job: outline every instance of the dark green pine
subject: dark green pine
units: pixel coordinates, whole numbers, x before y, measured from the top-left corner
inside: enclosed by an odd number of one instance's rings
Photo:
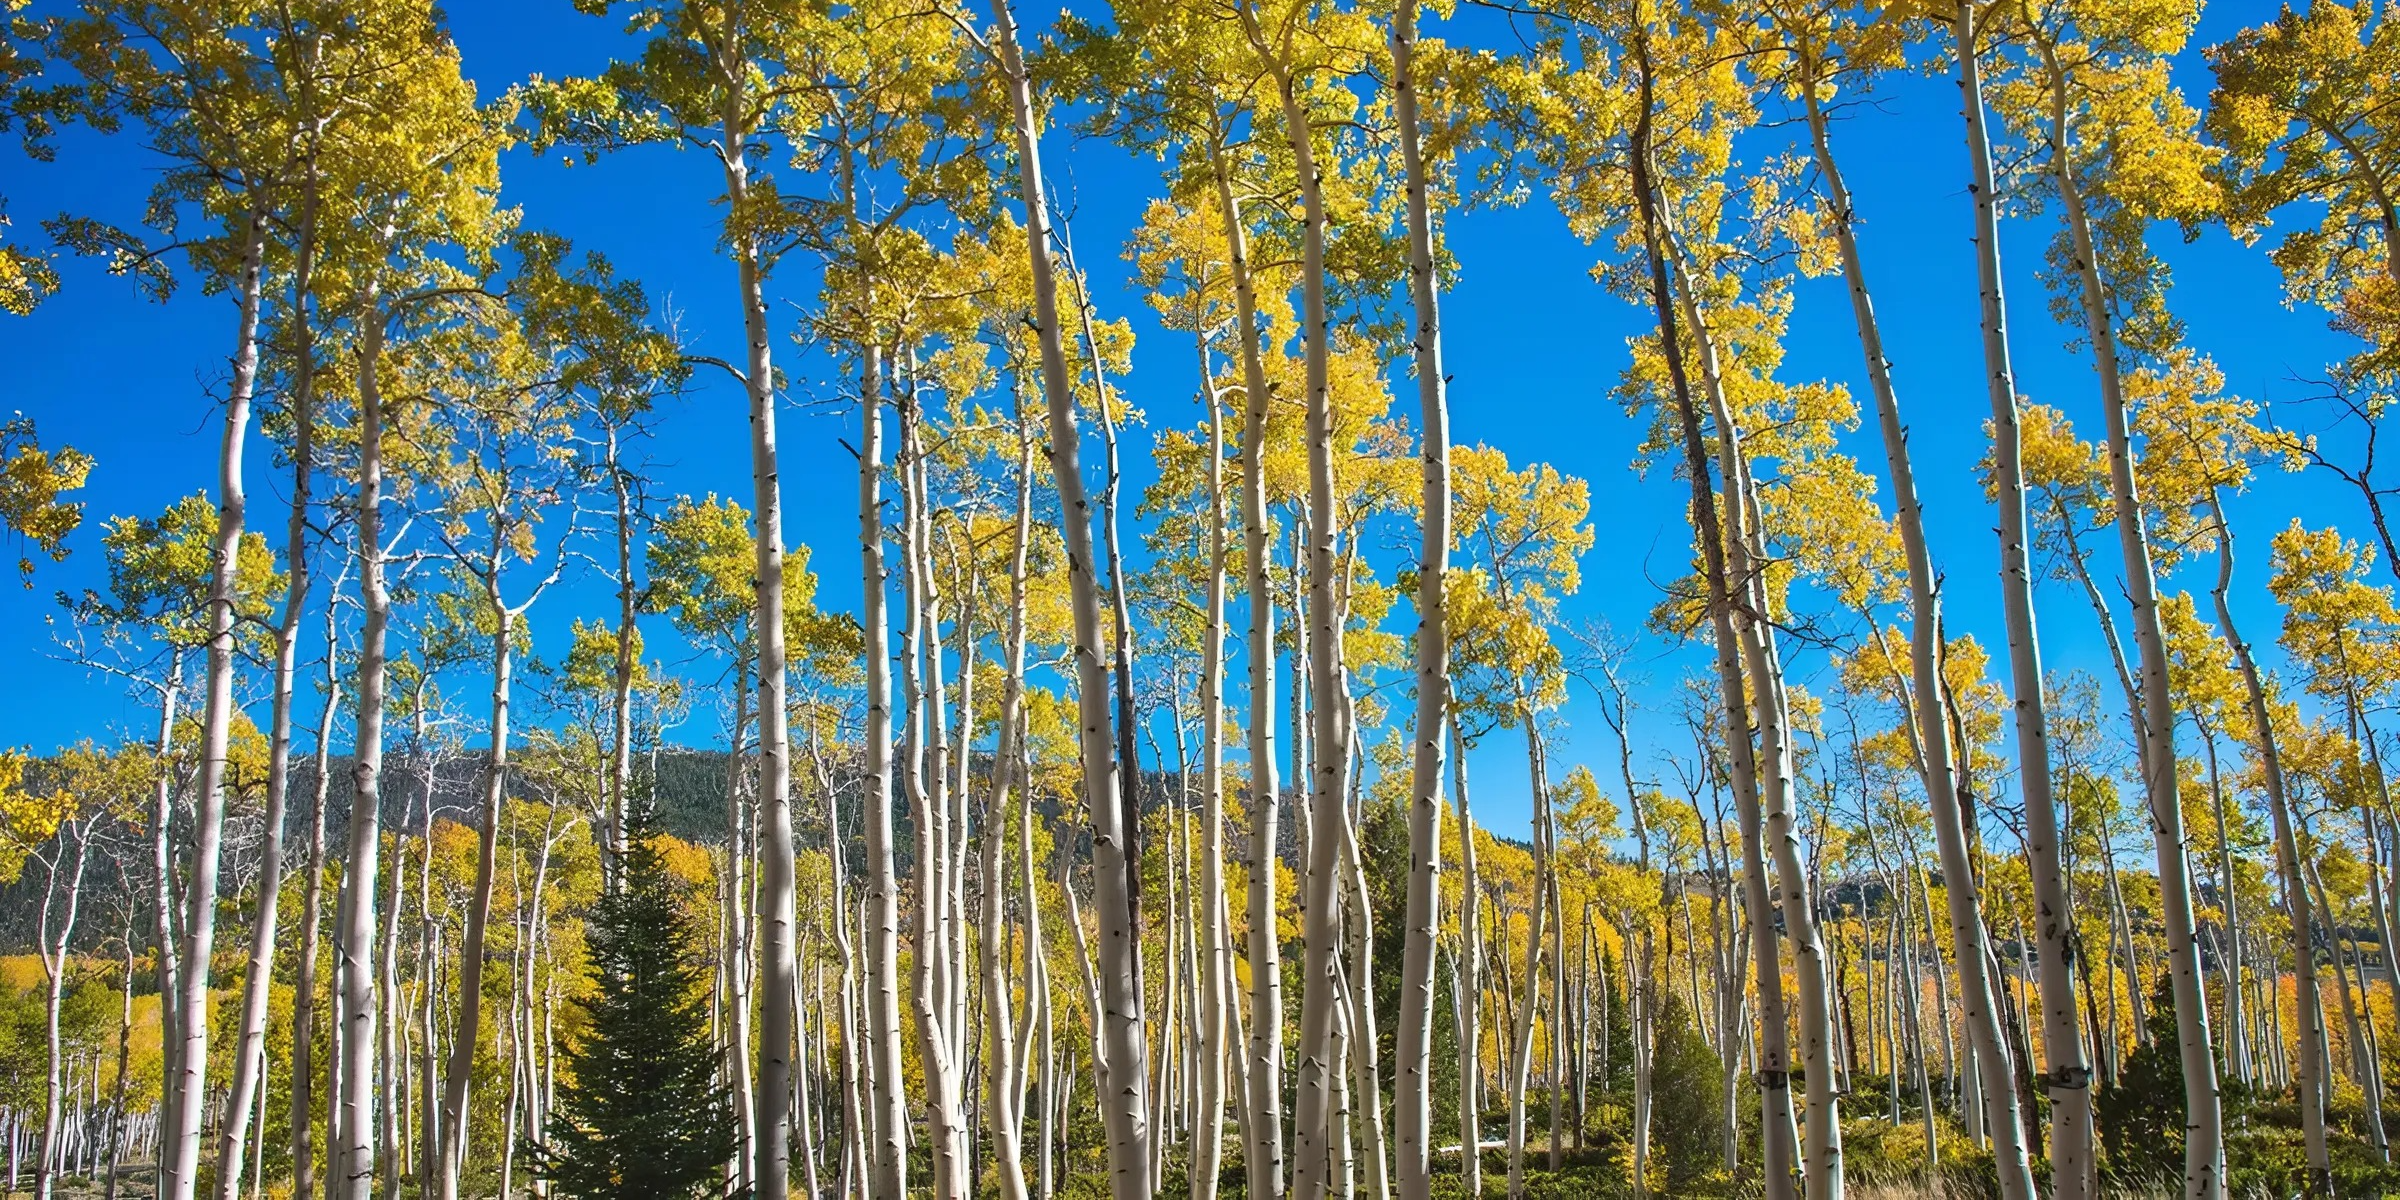
[[[647,814],[631,829],[622,889],[598,900],[587,933],[594,994],[580,1002],[587,1018],[585,1034],[568,1055],[570,1068],[541,1142],[526,1147],[536,1175],[550,1182],[557,1196],[597,1200],[673,1200],[725,1194],[725,1166],[737,1149],[732,1097],[721,1079],[709,1033],[703,977],[696,964],[698,935],[682,911],[685,889],[668,871]]]

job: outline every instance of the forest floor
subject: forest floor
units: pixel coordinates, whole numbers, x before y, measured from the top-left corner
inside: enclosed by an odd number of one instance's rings
[[[118,1184],[116,1194],[119,1200],[152,1200],[155,1196],[155,1168],[149,1164],[126,1164],[119,1167],[117,1174]],[[84,1200],[106,1196],[105,1178],[95,1173],[90,1176],[66,1176],[57,1181],[53,1191],[54,1198]],[[0,1189],[0,1200],[30,1200],[36,1194],[31,1189],[33,1181],[29,1172],[17,1182],[20,1189]]]

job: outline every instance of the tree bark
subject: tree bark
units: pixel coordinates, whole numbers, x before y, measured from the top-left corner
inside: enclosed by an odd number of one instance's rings
[[[2308,1165],[2307,1195],[2332,1195],[2330,1155],[2324,1100],[2325,1039],[2310,915],[2295,827],[2295,811],[2274,729],[2272,707],[2252,651],[2235,626],[2229,598],[2235,559],[2232,532],[2213,490],[2207,503],[2219,553],[2219,574],[2212,594],[2219,624],[2243,681],[2252,730],[2251,745],[2264,780],[2275,839],[2277,866],[2294,964],[2297,1018],[2296,1097]],[[2280,1013],[2279,1002],[2269,1011]]]
[[[179,1010],[174,1031],[181,1046],[169,1061],[174,1072],[167,1084],[178,1096],[161,1151],[162,1199],[190,1200],[195,1193],[206,1104],[210,988],[231,725],[234,715],[235,633],[240,547],[245,528],[246,494],[242,477],[251,406],[259,362],[258,336],[268,201],[254,194],[247,217],[239,291],[236,344],[218,464],[219,500],[209,589],[207,661],[196,812],[185,901],[183,972],[171,1002]]]
[[[1267,428],[1273,399],[1264,369],[1246,227],[1233,191],[1225,153],[1221,146],[1212,157],[1220,218],[1228,244],[1245,393],[1242,498],[1243,541],[1245,545],[1248,673],[1247,772],[1249,779],[1250,842],[1247,957],[1252,972],[1245,1161],[1248,1194],[1263,1200],[1278,1200],[1284,1192],[1283,1113],[1283,1012],[1281,949],[1276,917],[1281,795],[1275,739],[1275,618],[1266,555],[1273,542],[1268,523],[1266,482]]]
[[[1449,641],[1445,587],[1451,537],[1446,386],[1441,349],[1438,286],[1434,273],[1430,173],[1424,160],[1419,130],[1415,49],[1418,9],[1416,0],[1401,0],[1390,37],[1394,57],[1393,100],[1407,193],[1407,230],[1411,300],[1416,317],[1412,354],[1421,407],[1422,544],[1414,605],[1417,615],[1415,740],[1409,818],[1409,866],[1396,1054],[1397,1183],[1402,1200],[1424,1200],[1431,1188],[1431,1064],[1434,958],[1440,903],[1442,778],[1449,700]]]
[[[1686,471],[1691,483],[1690,519],[1700,548],[1715,641],[1725,744],[1731,763],[1745,855],[1745,896],[1759,997],[1761,1037],[1757,1080],[1762,1103],[1763,1184],[1770,1199],[1792,1197],[1795,1151],[1788,1048],[1778,937],[1769,906],[1752,732],[1734,625],[1725,546],[1697,409],[1689,383],[1673,299],[1651,159],[1655,106],[1647,41],[1638,42],[1640,106],[1631,149],[1635,203],[1648,260],[1651,297],[1681,428]],[[1740,502],[1729,495],[1728,507]]]
[[[1201,890],[1203,913],[1199,1024],[1200,1075],[1191,1154],[1192,1200],[1215,1200],[1223,1156],[1223,1129],[1229,1061],[1229,1008],[1234,975],[1223,897],[1225,893],[1225,719],[1224,685],[1226,575],[1229,544],[1225,498],[1223,409],[1204,340],[1200,343],[1201,395],[1208,408],[1209,569],[1202,651],[1202,805]]]
[[[371,286],[362,311],[358,380],[359,406],[357,528],[363,622],[357,671],[358,701],[353,754],[353,793],[346,860],[337,914],[336,977],[341,1023],[335,1068],[340,1077],[329,1139],[333,1153],[329,1200],[369,1200],[377,1172],[375,1124],[376,1073],[373,1065],[378,1044],[376,881],[379,875],[381,782],[386,696],[386,644],[391,615],[382,532],[383,413],[379,371],[388,314]]]
[[[314,266],[314,187],[304,202],[301,239],[294,278],[291,319],[300,337],[294,352],[292,391],[288,402],[293,423],[292,490],[286,549],[287,590],[276,634],[266,802],[260,851],[258,896],[242,1008],[242,1022],[233,1060],[235,1073],[227,1098],[227,1112],[247,1112],[261,1088],[285,849],[299,624],[306,606],[311,578],[309,559],[311,497],[315,470],[314,340],[306,303]],[[226,1121],[221,1132],[216,1167],[218,1200],[237,1200],[241,1186],[246,1121]],[[295,998],[295,1029],[304,1029],[305,1003]],[[314,949],[314,934],[304,940]]]
[[[2121,384],[2119,353],[2087,215],[2072,164],[2064,75],[2048,48],[2044,50],[2051,85],[2052,173],[2063,203],[2082,308],[2107,420],[2110,487],[2140,663],[2142,711],[2142,773],[2154,837],[2186,1100],[2185,1196],[2195,1200],[2219,1196],[2225,1192],[2222,1115],[2203,978],[2200,972],[2180,799],[2167,659],[2144,515],[2133,473],[2127,400]],[[1986,285],[1986,312],[1998,306],[1996,224],[1979,235],[1993,241],[1982,252],[1993,264],[1993,277]],[[1988,149],[1979,150],[1978,212],[1991,207]],[[2002,384],[2013,386],[2003,350],[1995,361],[1994,406],[1998,421]],[[2061,1096],[2064,1066],[2053,1057],[2051,1089],[2055,1106]],[[1970,41],[1961,35],[1971,89],[1975,78]],[[2050,1017],[2072,1023],[2072,1009],[2062,1001]],[[1970,121],[1980,122],[1980,89],[1971,96]],[[2087,1100],[2068,1113],[2088,1123]],[[2078,1130],[2078,1149],[2088,1156],[2089,1134]],[[2061,1178],[2082,1179],[2083,1172],[2061,1170]],[[1960,16],[1960,29],[1970,29],[1970,17]],[[1979,128],[1971,144],[1983,146]],[[2014,391],[2007,398],[2013,419]]]
[[[1008,86],[1034,296],[1043,388],[1049,416],[1050,456],[1068,561],[1083,789],[1092,827],[1095,898],[1102,934],[1096,981],[1095,1043],[1105,1055],[1102,1109],[1112,1193],[1121,1200],[1137,1200],[1147,1194],[1150,1129],[1147,1122],[1145,1040],[1138,974],[1141,934],[1135,911],[1138,862],[1131,858],[1132,833],[1126,829],[1118,773],[1134,765],[1119,762],[1112,738],[1108,671],[1102,661],[1098,586],[1094,571],[1090,504],[1082,476],[1074,397],[1063,344],[1054,265],[1050,256],[1051,219],[1043,184],[1031,78],[1020,53],[1016,23],[1008,0],[993,0],[1001,68]]]
[[[797,994],[795,868],[790,778],[784,559],[776,396],[764,288],[765,265],[757,231],[737,224],[731,237],[740,290],[746,350],[743,371],[750,425],[754,504],[753,636],[756,644],[760,756],[760,900],[756,914],[764,986],[760,998],[758,1063],[751,1102],[756,1158],[753,1179],[758,1200],[784,1200],[789,1192],[792,1061]],[[729,209],[745,214],[751,185],[746,157],[749,126],[746,64],[720,64],[725,94],[721,148]],[[739,22],[738,8],[728,6],[725,21]],[[738,45],[739,36],[728,36],[724,46]]]
[[[1022,1158],[1022,1095],[1010,1003],[1011,981],[1008,977],[1002,855],[1011,785],[1022,755],[1026,593],[1032,514],[1033,468],[1031,439],[1021,440],[1017,465],[1017,492],[1010,564],[1010,599],[1002,694],[998,715],[998,747],[993,762],[993,782],[984,814],[980,927],[989,1054],[985,1069],[989,1094],[990,1130],[1002,1200],[1026,1200],[1028,1194]]]

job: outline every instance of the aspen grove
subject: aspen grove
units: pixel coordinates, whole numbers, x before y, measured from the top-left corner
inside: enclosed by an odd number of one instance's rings
[[[2378,456],[2400,372],[2400,17],[2368,0],[1073,0],[483,0],[0,0],[0,371],[0,518],[17,553],[0,776],[0,1198],[450,1200],[474,1197],[1430,1199],[2395,1196],[2400,918],[2400,475]]]

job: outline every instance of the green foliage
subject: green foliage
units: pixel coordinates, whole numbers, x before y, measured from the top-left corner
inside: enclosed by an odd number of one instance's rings
[[[1722,1127],[1724,1098],[1723,1063],[1700,1036],[1684,1003],[1664,988],[1654,1022],[1652,1127],[1654,1151],[1663,1167],[1668,1195],[1691,1195],[1708,1184],[1721,1182],[1723,1163]]]
[[[580,1004],[589,1023],[586,1037],[569,1053],[570,1074],[543,1140],[526,1147],[535,1172],[565,1197],[657,1200],[718,1194],[724,1162],[735,1152],[734,1098],[718,1080],[698,956],[702,937],[684,914],[681,886],[669,870],[651,816],[637,814],[622,890],[597,901],[587,935],[595,993]]]
[[[81,524],[83,504],[60,499],[63,493],[83,488],[94,462],[89,456],[69,446],[47,451],[40,445],[33,419],[20,416],[0,422],[0,527],[54,561],[62,561],[68,554],[65,539]],[[9,309],[8,253],[0,250],[0,310]],[[30,554],[20,559],[19,572],[29,587],[35,559]]]
[[[2114,1086],[2102,1086],[2096,1096],[2095,1117],[2106,1157],[2106,1168],[2113,1178],[2128,1180],[2181,1176],[2184,1152],[2184,1086],[2170,982],[2163,974],[2153,988],[2146,1026],[2148,1041],[2129,1054]]]

